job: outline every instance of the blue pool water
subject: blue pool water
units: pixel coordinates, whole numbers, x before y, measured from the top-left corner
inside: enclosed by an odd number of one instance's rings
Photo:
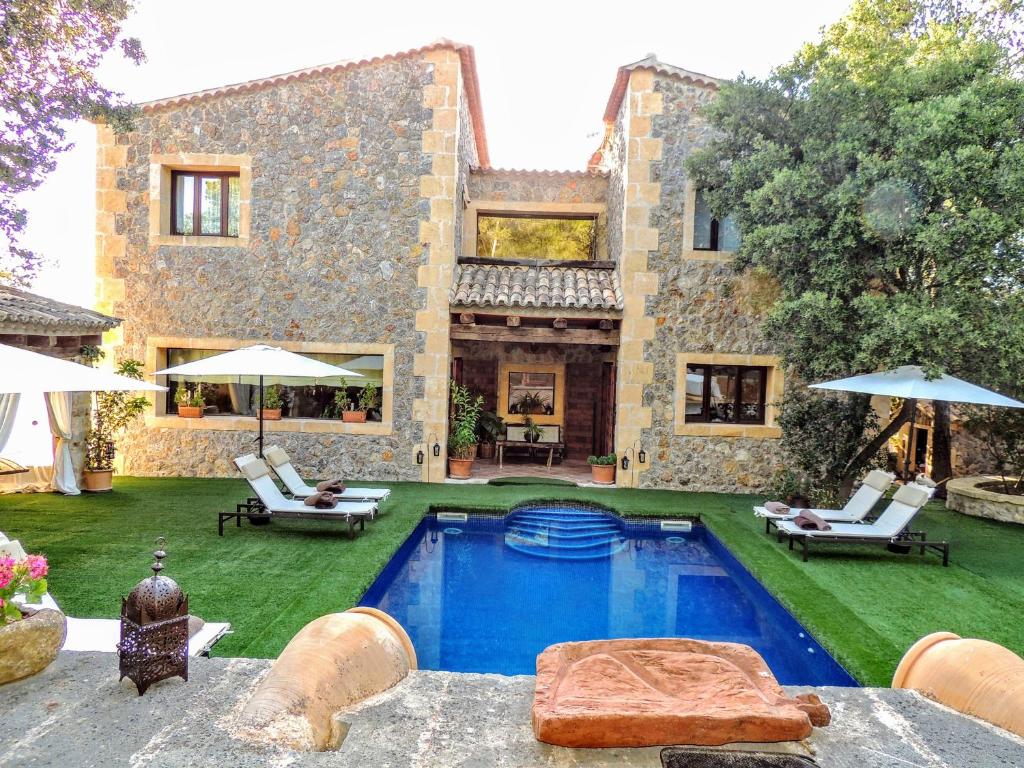
[[[856,682],[702,525],[689,532],[661,531],[657,522],[632,523],[595,509],[548,505],[519,508],[504,518],[471,516],[465,523],[425,517],[364,596],[360,604],[386,610],[407,629],[416,649],[421,669],[510,674],[534,674],[536,655],[552,643],[590,639],[673,636],[745,643],[759,651],[782,684],[856,686]]]

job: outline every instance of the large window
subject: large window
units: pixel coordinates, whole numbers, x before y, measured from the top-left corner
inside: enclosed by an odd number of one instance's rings
[[[384,421],[382,390],[384,362],[383,355],[330,354],[306,353],[305,356],[345,368],[361,375],[341,382],[284,385],[280,387],[282,418],[342,419],[341,411],[350,403],[355,404],[363,388],[368,384],[376,386],[378,394],[376,407],[368,411],[367,422]],[[183,387],[193,394],[198,386],[204,401],[204,416],[229,415],[255,416],[259,405],[259,387],[251,384],[240,384],[224,376],[201,381],[170,374],[167,383],[169,389],[165,396],[165,414],[177,414],[176,394]],[[225,350],[170,348],[166,350],[168,368],[219,354]]]
[[[209,172],[173,171],[171,175],[171,221],[170,230],[172,235],[199,236],[239,237],[240,190],[240,180],[238,172]]]
[[[686,423],[721,423],[764,424],[767,375],[768,369],[764,367],[689,364],[686,372],[685,419]]]
[[[731,252],[739,249],[741,238],[733,216],[715,217],[712,213],[701,191],[696,192],[693,245],[694,250],[721,251]]]
[[[477,219],[477,233],[476,256],[488,258],[572,260],[587,260],[595,258],[597,242],[597,218],[593,215],[567,215],[563,216],[513,213],[491,214],[479,213]]]

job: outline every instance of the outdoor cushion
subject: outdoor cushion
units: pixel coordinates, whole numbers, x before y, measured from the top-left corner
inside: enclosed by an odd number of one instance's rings
[[[887,490],[893,481],[892,476],[887,473],[880,470],[872,470],[863,481],[863,483],[883,492]]]
[[[262,477],[269,475],[269,469],[264,461],[259,459],[255,459],[248,462],[238,464],[240,470],[249,480],[256,480]]]
[[[912,484],[908,484],[900,487],[893,496],[893,501],[898,501],[913,507],[922,507],[928,500],[930,495],[927,489]]]
[[[290,462],[289,456],[283,449],[278,446],[273,446],[268,448],[264,452],[264,458],[272,467],[279,467]]]

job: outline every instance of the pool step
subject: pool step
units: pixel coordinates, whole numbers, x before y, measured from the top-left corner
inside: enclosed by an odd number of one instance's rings
[[[584,510],[546,510],[541,507],[514,513],[507,518],[505,542],[509,548],[527,555],[557,559],[581,560],[610,557],[626,548],[628,541],[622,533],[618,520],[609,514]]]

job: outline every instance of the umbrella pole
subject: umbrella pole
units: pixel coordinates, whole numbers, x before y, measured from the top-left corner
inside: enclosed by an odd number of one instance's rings
[[[914,435],[914,431],[916,424],[916,408],[917,404],[916,399],[911,399],[911,418],[909,426],[908,437],[905,452],[904,467],[903,478],[905,482],[909,481],[909,468],[911,453],[913,449]]]
[[[263,458],[264,432],[263,414],[264,394],[263,383],[264,385],[264,378],[261,374],[259,378],[259,402],[258,425],[259,430],[258,435],[258,454],[261,459]]]

